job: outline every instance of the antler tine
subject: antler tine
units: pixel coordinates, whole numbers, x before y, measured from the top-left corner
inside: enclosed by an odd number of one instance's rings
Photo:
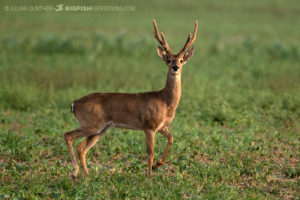
[[[154,36],[164,49],[166,51],[170,54],[172,54],[170,49],[167,43],[164,35],[162,31],[161,33],[161,37],[160,39],[159,33],[156,22],[157,21],[153,20],[154,32]]]
[[[187,39],[187,40],[184,46],[178,54],[182,54],[183,53],[188,49],[189,49],[194,42],[196,38],[198,27],[198,20],[196,20],[195,24],[194,33],[193,31],[193,35],[192,37],[190,32]]]
[[[159,36],[156,22],[157,21],[153,20],[154,32],[154,36],[158,41],[161,45],[162,43],[162,42]]]

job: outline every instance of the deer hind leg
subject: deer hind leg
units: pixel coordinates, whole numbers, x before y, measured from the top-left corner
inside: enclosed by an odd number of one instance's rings
[[[72,131],[68,132],[64,134],[65,141],[67,145],[72,161],[74,168],[74,170],[72,174],[71,175],[72,178],[75,178],[77,176],[79,169],[78,163],[75,155],[74,150],[72,145],[75,139],[78,138],[86,136],[90,134],[90,133],[83,130],[79,128]]]
[[[147,150],[148,158],[148,178],[150,178],[152,174],[152,168],[154,157],[154,145],[155,131],[151,130],[145,130],[144,133],[145,131],[146,139]]]
[[[82,165],[84,171],[84,175],[87,176],[89,175],[89,172],[86,163],[86,155],[89,149],[90,149],[95,145],[102,135],[104,135],[108,128],[108,126],[107,126],[99,133],[95,135],[88,136],[78,147],[77,150],[78,156]]]
[[[172,135],[166,127],[159,131],[159,133],[160,133],[166,138],[168,139],[168,142],[164,151],[161,158],[154,164],[156,165],[153,165],[152,169],[155,169],[164,164],[164,161],[167,154],[173,143],[173,137]]]

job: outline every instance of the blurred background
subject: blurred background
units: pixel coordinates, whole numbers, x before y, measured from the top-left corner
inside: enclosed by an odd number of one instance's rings
[[[1,0],[0,5],[0,185],[0,199],[25,198],[73,198],[101,197],[106,199],[133,198],[181,199],[186,198],[245,199],[270,198],[291,199],[297,197],[297,178],[299,174],[299,154],[300,110],[300,7],[299,0],[225,0],[144,1],[132,0],[100,1],[31,1]],[[156,52],[157,42],[153,35],[152,19],[156,19],[160,31],[164,32],[170,48],[175,52],[181,49],[189,33],[193,31],[195,20],[200,20],[194,55],[184,67],[182,75],[182,97],[173,122],[170,128],[175,142],[168,156],[168,164],[157,171],[153,179],[157,184],[149,184],[144,177],[146,155],[143,135],[129,130],[110,130],[88,156],[89,167],[93,178],[82,182],[75,184],[69,181],[68,175],[72,170],[68,152],[63,140],[63,133],[78,127],[77,123],[70,111],[70,105],[75,99],[93,92],[142,92],[162,89],[165,85],[167,68]],[[155,152],[162,152],[166,142],[163,137],[157,136]]]

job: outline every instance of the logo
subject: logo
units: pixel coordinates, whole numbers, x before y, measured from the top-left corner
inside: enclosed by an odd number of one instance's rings
[[[60,5],[58,5],[53,9],[57,12],[59,12],[63,10],[63,4],[58,4]]]

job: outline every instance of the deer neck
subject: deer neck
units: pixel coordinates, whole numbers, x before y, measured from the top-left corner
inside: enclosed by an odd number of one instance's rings
[[[168,108],[174,109],[174,111],[177,107],[180,100],[181,94],[181,75],[174,76],[169,73],[168,74],[166,84],[164,89],[163,90],[163,95],[167,104]]]

